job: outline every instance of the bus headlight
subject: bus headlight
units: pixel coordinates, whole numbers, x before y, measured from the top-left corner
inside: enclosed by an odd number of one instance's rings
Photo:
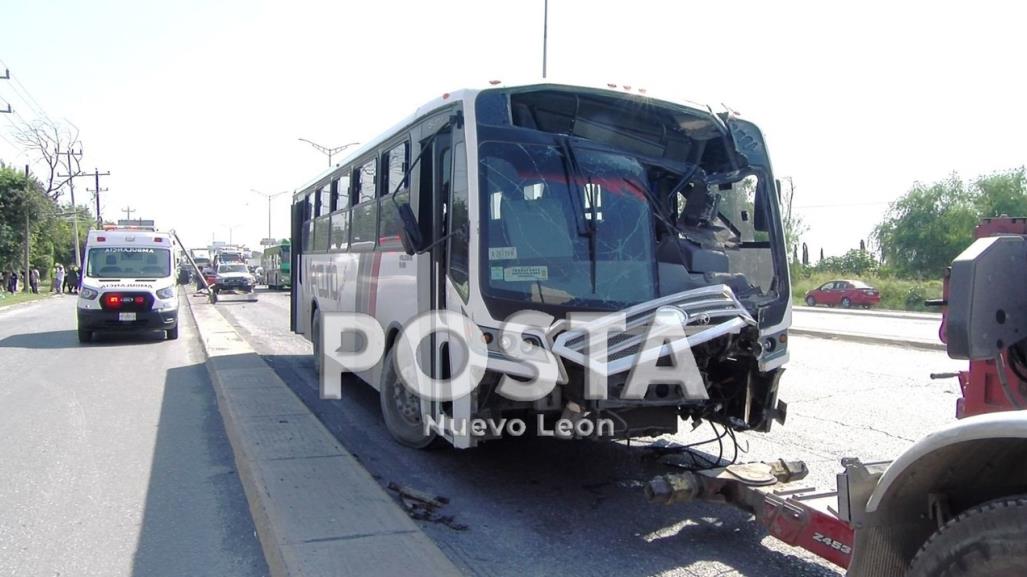
[[[175,296],[174,289],[171,287],[167,287],[156,291],[156,296],[161,299],[169,299]]]
[[[80,290],[79,297],[88,300],[95,300],[99,293],[95,289],[84,287]]]

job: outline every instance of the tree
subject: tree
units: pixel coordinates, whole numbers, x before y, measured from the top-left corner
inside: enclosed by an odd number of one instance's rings
[[[850,274],[858,276],[874,272],[878,269],[879,264],[870,253],[862,250],[854,249],[850,249],[844,255],[837,257],[833,256],[822,259],[816,266],[817,271],[827,271],[839,274]]]
[[[975,203],[980,217],[992,217],[1004,215],[1020,217],[1027,216],[1027,183],[1024,166],[1010,171],[1000,172],[978,178],[974,184],[976,195]]]
[[[794,198],[796,188],[791,177],[785,177],[782,182],[787,181],[789,184],[787,196],[782,192],[782,206],[783,224],[786,248],[795,255],[802,244],[802,237],[808,232],[809,228],[800,215],[793,212]]]
[[[26,216],[30,224],[30,240],[40,229],[43,222],[54,213],[54,205],[46,195],[40,182],[22,172],[6,166],[0,163],[0,268],[22,270],[24,266],[25,232]]]
[[[877,243],[885,263],[901,274],[923,277],[938,277],[954,258],[972,242],[974,228],[981,218],[1004,215],[1015,216],[1027,216],[1027,183],[1024,168],[1020,168],[981,177],[967,184],[954,172],[948,179],[928,185],[917,182],[906,194],[891,204],[885,218],[874,230],[873,239]]]
[[[71,178],[62,178],[58,175],[63,168],[69,176],[80,172],[79,159],[74,153],[69,157],[65,152],[80,145],[78,129],[57,124],[47,118],[17,125],[12,133],[17,144],[31,152],[47,166],[42,181],[45,194],[56,202],[59,198],[63,188]]]

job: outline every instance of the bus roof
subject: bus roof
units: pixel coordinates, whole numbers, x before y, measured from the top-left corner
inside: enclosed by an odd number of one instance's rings
[[[685,100],[672,101],[652,98],[644,88],[636,88],[630,85],[620,85],[610,83],[603,85],[592,85],[574,84],[542,81],[540,82],[519,84],[491,83],[488,87],[458,89],[435,98],[418,107],[415,111],[369,141],[363,144],[348,154],[333,166],[320,173],[314,178],[308,181],[294,191],[294,202],[298,200],[312,188],[325,182],[343,166],[377,148],[400,131],[426,116],[455,102],[473,101],[480,92],[491,89],[523,90],[547,87],[633,97],[642,100],[658,101],[667,105],[687,108],[699,113],[713,115],[713,111],[707,106]]]

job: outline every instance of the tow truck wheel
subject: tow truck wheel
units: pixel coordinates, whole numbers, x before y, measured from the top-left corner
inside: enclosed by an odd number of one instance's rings
[[[434,432],[426,433],[421,414],[420,398],[409,390],[401,381],[394,365],[395,346],[385,358],[379,389],[381,409],[387,430],[396,441],[405,446],[418,449],[429,448],[438,438]]]
[[[816,306],[816,299],[811,295],[806,297],[805,301],[808,306],[812,307]]]
[[[78,329],[77,334],[78,332],[78,341],[81,343],[87,343],[91,342],[92,338],[92,331],[87,330],[83,329]]]
[[[948,522],[925,543],[912,561],[907,577],[1018,577],[1027,574],[1027,495],[991,501],[968,510]]]

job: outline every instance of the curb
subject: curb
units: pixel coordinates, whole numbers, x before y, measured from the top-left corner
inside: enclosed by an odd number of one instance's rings
[[[50,299],[58,296],[55,292],[46,296],[28,301],[4,305],[4,299],[0,299],[0,314],[1,314],[7,311],[16,310],[24,307],[42,303]],[[75,296],[77,299],[77,295],[68,295],[71,296]]]
[[[360,463],[347,451],[216,309],[208,303],[194,303],[189,295],[186,299],[207,356],[206,364],[235,459],[235,463],[270,572],[273,577],[323,576],[388,577],[403,575],[462,576],[461,572],[402,510]]]
[[[837,340],[841,340],[881,345],[888,345],[925,350],[946,351],[946,345],[940,342],[918,341],[853,333],[827,331],[812,329],[805,329],[792,327],[788,329],[789,334]]]
[[[848,315],[874,317],[925,320],[936,321],[940,322],[942,315],[939,313],[927,313],[909,312],[885,310],[877,310],[843,309],[824,307],[812,307],[800,305],[793,305],[792,309],[797,312],[808,313],[842,314]]]

